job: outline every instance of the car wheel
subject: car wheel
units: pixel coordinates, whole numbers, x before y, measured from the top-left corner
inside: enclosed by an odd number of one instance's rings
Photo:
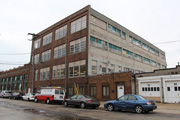
[[[135,112],[138,113],[142,113],[143,109],[142,106],[139,105],[135,107]]]
[[[30,101],[29,97],[28,100],[29,101]]]
[[[80,106],[83,110],[86,106],[85,103],[81,103]]]
[[[68,106],[68,102],[66,100],[64,103],[64,107],[67,107]]]
[[[109,111],[114,111],[114,107],[113,104],[108,104],[107,109]]]
[[[46,103],[49,104],[50,104],[50,102],[49,98],[47,98]]]
[[[36,98],[34,100],[36,104],[38,101],[38,99]]]

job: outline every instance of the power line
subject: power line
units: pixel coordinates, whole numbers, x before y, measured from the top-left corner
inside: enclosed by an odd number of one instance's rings
[[[0,63],[2,65],[23,65],[25,64],[21,64],[9,63]]]
[[[29,54],[31,53],[0,53],[0,55],[22,55]]]
[[[180,40],[175,40],[177,41],[171,41],[158,43],[153,43],[156,44],[164,44],[176,42],[180,42]]]

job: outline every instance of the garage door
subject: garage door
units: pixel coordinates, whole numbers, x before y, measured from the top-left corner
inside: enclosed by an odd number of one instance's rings
[[[165,90],[166,88],[165,92],[166,90],[165,95],[166,93],[166,101],[164,102],[171,103],[180,103],[180,81],[172,81],[174,82],[170,81],[172,82],[167,82],[165,83],[166,87]]]
[[[142,82],[141,81],[140,86],[139,94],[143,96],[150,97],[160,97],[160,83],[158,82]]]

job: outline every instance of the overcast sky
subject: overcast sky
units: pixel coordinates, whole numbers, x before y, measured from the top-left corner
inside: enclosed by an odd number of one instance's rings
[[[176,67],[178,60],[180,63],[180,54],[178,53],[180,50],[180,0],[1,0],[0,3],[0,71],[4,70],[8,70],[15,67],[22,66],[30,61],[31,41],[28,41],[27,33],[37,33],[66,17],[88,5],[91,5],[91,7],[101,13],[115,21],[143,38],[152,43],[161,49],[166,52],[167,67]],[[160,44],[154,44],[156,43],[162,43]]]

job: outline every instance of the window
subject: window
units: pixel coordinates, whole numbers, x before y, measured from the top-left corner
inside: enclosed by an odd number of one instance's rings
[[[66,54],[66,45],[65,44],[63,45],[59,46],[55,48],[54,49],[54,59],[64,57]]]
[[[88,17],[84,16],[76,20],[71,23],[71,34],[86,28],[86,24],[87,18]]]
[[[85,76],[86,74],[86,61],[84,60],[80,60],[82,61],[78,61],[69,63],[69,75],[70,77],[77,76]]]
[[[90,86],[90,96],[96,96],[96,86]]]
[[[77,40],[70,42],[70,54],[73,54],[81,52],[86,51],[86,37],[82,37],[84,38],[81,38]]]
[[[159,87],[157,87],[157,91],[160,91]]]
[[[35,40],[34,43],[34,49],[36,49],[40,47],[40,43],[41,39],[37,39],[39,40]]]
[[[170,87],[167,87],[167,91],[170,91]]]
[[[142,46],[142,48],[148,51],[149,50],[149,46],[143,43]]]
[[[108,29],[109,31],[118,35],[121,36],[121,30],[120,30],[109,24],[108,25]]]
[[[102,72],[103,74],[107,73],[106,68],[107,68],[107,64],[106,63],[102,63]]]
[[[147,91],[147,87],[145,87],[145,91]]]
[[[130,72],[134,73],[134,69],[128,68],[129,67],[124,67],[124,71],[132,71]]]
[[[92,36],[90,38],[90,44],[96,47],[97,47],[107,50],[107,42],[101,40]]]
[[[151,87],[151,91],[154,91],[153,87]]]
[[[143,86],[142,91],[144,91],[144,87]]]
[[[161,54],[161,57],[164,61],[165,59],[165,55],[163,54]]]
[[[177,91],[177,87],[174,87],[174,91]]]
[[[55,31],[55,40],[58,40],[66,36],[67,30],[67,25],[64,26],[60,28]]]
[[[73,95],[74,91],[73,92],[73,88],[69,88],[69,95]]]
[[[157,67],[160,67],[160,63],[157,63]]]
[[[49,50],[44,52],[43,51],[41,61],[43,62],[50,61],[51,55],[51,50]]]
[[[109,44],[109,51],[112,52],[119,54],[123,53],[122,52],[122,49],[121,48],[110,43]]]
[[[103,95],[102,93],[103,97],[109,97],[109,87],[110,86],[106,85],[104,86],[103,87],[103,91],[102,89]]]
[[[155,61],[151,61],[151,65],[155,66],[156,67],[157,66]]]
[[[125,39],[126,39],[126,33],[122,31],[122,38]]]
[[[154,87],[154,91],[157,91],[156,87]]]
[[[85,92],[84,87],[79,87],[79,91],[81,95],[84,95]]]
[[[38,79],[38,70],[35,70],[35,81],[39,80]]]
[[[50,68],[48,67],[46,68],[40,69],[40,80],[49,80],[49,72]]]
[[[143,60],[144,63],[150,64],[150,59],[144,57]]]
[[[121,72],[122,71],[122,67],[120,66],[118,66],[118,72]]]
[[[34,56],[34,64],[38,64],[39,62],[39,54],[38,54]]]
[[[93,60],[92,61],[92,74],[97,74],[97,61]]]
[[[136,100],[138,99],[134,96],[130,95],[128,98],[128,100]]]
[[[129,42],[132,42],[132,36],[129,36]]]
[[[133,38],[133,44],[134,44],[141,47],[141,41],[140,41],[135,38]]]
[[[134,58],[139,61],[142,61],[142,56],[138,55],[139,54],[134,54]]]
[[[123,49],[123,54],[128,57],[132,58],[132,52],[129,51],[125,49]]]
[[[119,98],[118,99],[119,101],[123,101],[128,100],[128,95],[125,95]]]
[[[64,77],[65,75],[65,64],[61,64],[63,65],[59,65],[53,66],[52,77],[52,79],[59,79]]]
[[[115,70],[115,65],[113,64],[111,64],[110,71],[108,71],[113,73]]]
[[[48,44],[52,42],[52,33],[50,33],[46,35],[43,37],[43,46]]]
[[[155,49],[154,49],[150,47],[150,52],[154,54],[155,54]]]

